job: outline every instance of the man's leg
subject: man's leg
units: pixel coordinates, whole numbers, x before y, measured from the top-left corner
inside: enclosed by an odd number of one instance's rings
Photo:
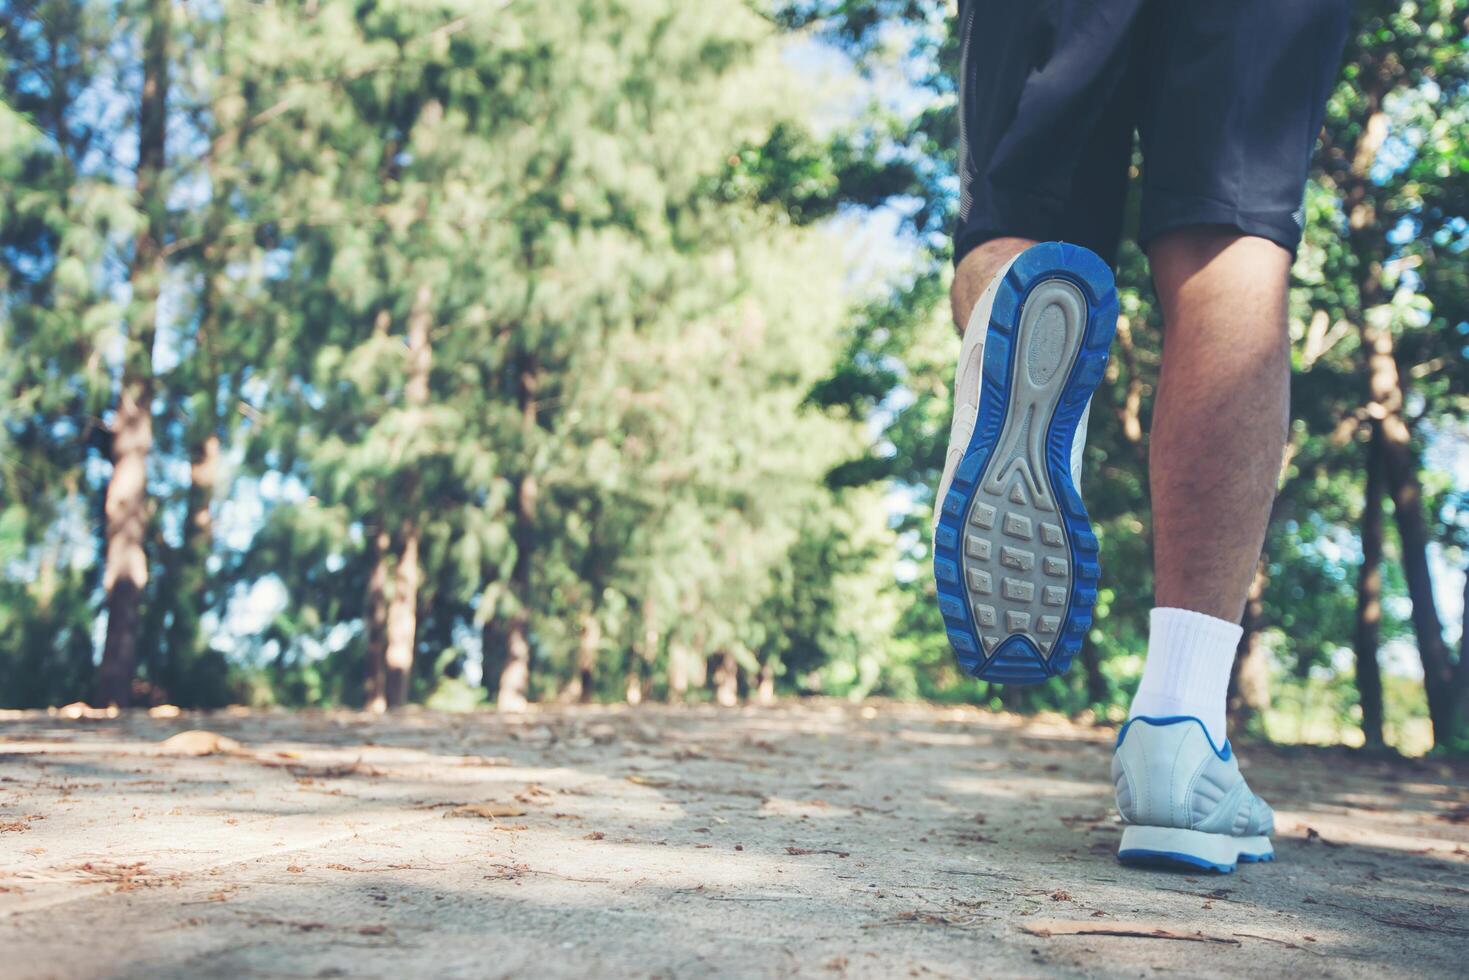
[[[1229,872],[1239,862],[1273,858],[1271,809],[1248,789],[1235,754],[1226,749],[1225,706],[1229,676],[1241,630],[1238,623],[1266,528],[1285,436],[1288,409],[1287,276],[1305,219],[1302,195],[1327,96],[1333,88],[1350,18],[1350,0],[1239,0],[1224,6],[1204,0],[1171,0],[1151,5],[1146,51],[1169,53],[1149,60],[1138,120],[1145,166],[1138,239],[1149,255],[1164,314],[1164,358],[1151,435],[1151,481],[1155,539],[1156,596],[1143,675],[1114,755],[1112,771],[1124,827],[1118,858]]]
[[[1273,812],[1249,790],[1233,753],[1226,751],[1225,706],[1229,676],[1241,630],[1238,624],[1266,528],[1287,429],[1289,372],[1286,303],[1290,253],[1276,242],[1230,230],[1196,226],[1159,234],[1148,249],[1164,317],[1164,356],[1151,436],[1150,465],[1155,542],[1156,598],[1143,677],[1114,755],[1112,773],[1125,826],[1117,855],[1125,863],[1156,863],[1228,873],[1241,861],[1272,861]]]
[[[1262,546],[1288,429],[1290,368],[1286,308],[1290,253],[1272,241],[1221,229],[1186,229],[1160,237],[1149,249],[1154,278],[1164,317],[1164,352],[1150,441],[1150,478],[1155,540],[1156,601],[1159,606],[1189,609],[1231,622],[1239,621]]]
[[[1131,714],[1156,717],[1193,716],[1200,719],[1217,745],[1223,745],[1228,678],[1240,632],[1238,624],[1263,542],[1288,427],[1289,351],[1285,306],[1291,255],[1275,242],[1219,228],[1190,228],[1162,235],[1151,244],[1150,257],[1165,324],[1163,362],[1150,441],[1150,477],[1154,526],[1156,598],[1148,660]]]

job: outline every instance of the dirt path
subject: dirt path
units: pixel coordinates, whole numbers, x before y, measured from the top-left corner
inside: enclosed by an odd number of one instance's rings
[[[379,722],[348,713],[74,721],[29,714],[0,719],[0,971],[5,977],[380,976],[542,977],[1187,975],[1192,976],[1462,976],[1469,961],[1469,768],[1434,762],[1383,763],[1335,750],[1241,749],[1252,783],[1278,807],[1278,862],[1218,877],[1123,869],[1112,860],[1118,835],[1106,775],[1110,732],[1065,724],[922,706],[815,703],[767,709],[549,709],[520,718],[415,714]],[[209,744],[161,744],[181,730],[204,727],[239,743],[196,757]]]

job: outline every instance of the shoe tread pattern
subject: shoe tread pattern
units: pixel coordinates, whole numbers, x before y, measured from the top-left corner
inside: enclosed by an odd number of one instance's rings
[[[969,444],[940,509],[935,536],[934,564],[940,604],[950,642],[962,667],[974,677],[1005,683],[1035,683],[1064,672],[1082,645],[1095,601],[1098,572],[1097,543],[1070,473],[1070,446],[1085,406],[1103,375],[1116,320],[1117,299],[1111,270],[1088,250],[1062,243],[1045,243],[1028,249],[1011,265],[997,292],[986,337],[979,413]],[[1038,288],[1059,281],[1081,296],[1085,321],[1079,337],[1069,337],[1062,359],[1034,341],[1042,309],[1025,325],[1026,304]],[[1065,382],[1058,386],[1049,371],[1065,369]]]

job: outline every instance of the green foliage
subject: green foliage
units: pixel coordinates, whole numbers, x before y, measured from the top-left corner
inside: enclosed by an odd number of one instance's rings
[[[386,610],[408,611],[408,698],[451,711],[481,705],[523,628],[534,697],[700,696],[709,660],[729,653],[752,689],[929,698],[1115,716],[1138,682],[1152,596],[1146,457],[1162,334],[1144,255],[1125,246],[1118,271],[1124,321],[1095,406],[1083,477],[1107,570],[1086,652],[1072,675],[1037,689],[1005,692],[960,675],[947,649],[928,579],[928,519],[948,427],[956,342],[946,308],[953,188],[955,44],[940,0],[590,1],[567,5],[438,0],[275,4],[222,0],[175,7],[170,89],[164,296],[152,358],[156,441],[147,491],[152,572],[144,600],[139,691],[185,704],[364,704],[364,680],[389,644]],[[1292,450],[1266,549],[1260,630],[1273,659],[1274,704],[1259,724],[1274,737],[1346,737],[1357,716],[1350,665],[1367,422],[1361,326],[1383,323],[1392,334],[1439,565],[1464,566],[1469,505],[1431,448],[1460,438],[1469,396],[1469,125],[1464,1],[1362,3],[1311,181],[1290,316],[1297,379]],[[143,4],[44,0],[0,11],[0,706],[57,703],[89,693],[102,598],[102,516],[130,261],[143,210],[131,176]],[[900,215],[912,255],[883,282],[853,283],[844,227],[878,206]],[[799,62],[819,45],[867,82],[834,115]],[[1397,648],[1411,639],[1401,543],[1390,533],[1381,642]],[[1388,731],[1397,744],[1421,749],[1422,691],[1387,677]]]
[[[171,44],[169,276],[153,354],[156,445],[148,502],[154,517],[140,682],[150,697],[185,703],[363,704],[363,675],[384,642],[372,617],[398,597],[410,540],[422,570],[410,587],[409,695],[436,705],[476,703],[464,675],[482,666],[491,687],[505,628],[527,617],[535,695],[552,698],[585,666],[598,696],[621,696],[629,673],[651,690],[666,686],[671,645],[701,659],[728,650],[752,672],[765,664],[780,687],[843,687],[834,663],[869,678],[896,615],[887,568],[892,545],[879,493],[829,489],[824,475],[862,445],[861,420],[823,414],[805,399],[835,361],[847,304],[839,242],[813,223],[844,205],[884,197],[890,171],[872,162],[868,129],[817,136],[778,30],[741,3],[588,2],[572,9],[435,0],[277,5],[231,0],[180,11]],[[96,500],[106,476],[107,447],[91,415],[112,402],[120,368],[110,343],[137,218],[130,180],[128,102],[104,95],[137,84],[136,46],[148,14],[118,20],[101,1],[8,11],[3,26],[6,81],[0,118],[7,354],[0,669],[7,703],[43,703],[86,694],[100,600]]]

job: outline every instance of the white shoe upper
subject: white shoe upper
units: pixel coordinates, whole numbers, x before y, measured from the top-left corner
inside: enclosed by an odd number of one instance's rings
[[[962,461],[977,423],[983,377],[983,356],[985,340],[996,294],[1015,259],[1003,266],[992,280],[973,309],[964,333],[956,373],[954,395],[954,409],[944,468],[936,496],[934,522],[951,485],[954,473]],[[1080,478],[1091,404],[1090,398],[1083,411],[1072,442],[1070,468],[1073,482],[1079,493],[1081,486]]]
[[[1249,789],[1230,746],[1217,753],[1201,722],[1192,718],[1156,720],[1144,717],[1128,722],[1113,756],[1112,771],[1118,808],[1126,824],[1174,828],[1239,837],[1272,834],[1274,814],[1269,806]]]

